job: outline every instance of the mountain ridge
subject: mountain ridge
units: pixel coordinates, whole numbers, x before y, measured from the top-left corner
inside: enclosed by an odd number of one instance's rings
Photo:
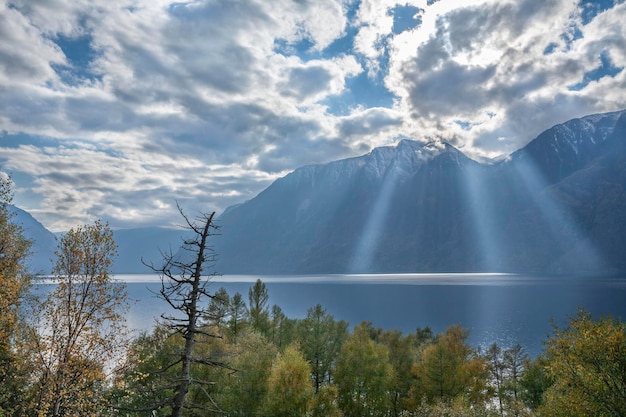
[[[38,274],[49,274],[52,269],[52,261],[56,247],[56,239],[54,234],[48,230],[28,212],[12,205],[8,205],[9,213],[13,216],[11,220],[15,224],[21,227],[24,237],[32,242],[30,249],[31,253],[27,260],[28,270]]]
[[[375,148],[366,154],[322,164],[304,166],[277,180],[250,200],[227,208],[216,220],[222,231],[214,239],[218,261],[214,268],[221,273],[281,274],[387,272],[469,272],[588,273],[610,273],[626,271],[626,237],[626,173],[626,110],[575,118],[547,129],[528,144],[500,161],[488,163],[475,161],[447,142],[419,142],[403,138],[396,145]],[[159,264],[161,251],[177,250],[185,231],[160,228],[114,230],[120,253],[115,273],[150,273],[140,259]]]
[[[278,180],[254,198],[218,217],[222,227],[221,242],[216,245],[220,256],[220,269],[227,273],[458,272],[464,271],[556,273],[577,272],[612,272],[626,268],[614,255],[607,260],[593,261],[592,251],[577,260],[589,259],[584,269],[567,266],[577,249],[585,240],[603,248],[602,239],[591,239],[587,226],[578,227],[580,213],[557,198],[563,196],[568,184],[565,180],[575,173],[582,177],[598,158],[612,152],[607,141],[621,120],[626,120],[626,112],[620,111],[574,119],[554,126],[503,161],[489,165],[474,161],[449,144],[440,143],[440,152],[416,163],[415,152],[433,145],[404,140],[393,147],[377,148],[362,156],[299,169]],[[358,260],[370,257],[369,261],[360,269]],[[594,181],[607,181],[605,168],[599,178]],[[313,177],[303,182],[304,172]],[[593,232],[607,236],[607,230]],[[623,193],[623,186],[614,192]],[[368,239],[374,242],[358,243]]]

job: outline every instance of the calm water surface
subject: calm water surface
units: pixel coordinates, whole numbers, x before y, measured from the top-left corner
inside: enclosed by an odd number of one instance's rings
[[[495,342],[507,347],[519,342],[533,357],[543,349],[542,343],[552,331],[551,321],[562,326],[583,307],[595,316],[610,315],[626,319],[626,278],[563,278],[500,274],[386,274],[382,275],[328,275],[288,277],[280,276],[224,276],[211,278],[211,292],[223,286],[231,296],[238,292],[248,299],[248,290],[258,278],[266,284],[270,297],[270,305],[278,305],[289,318],[304,318],[310,307],[320,304],[337,319],[344,319],[352,325],[368,320],[377,327],[412,332],[418,327],[430,326],[435,332],[443,332],[450,324],[460,324],[471,331],[470,343],[477,347],[485,347]],[[159,278],[151,275],[117,275],[116,279],[126,281],[130,298],[134,300],[128,319],[132,328],[142,330],[151,328],[162,312],[169,312],[167,304],[153,295],[160,287]]]

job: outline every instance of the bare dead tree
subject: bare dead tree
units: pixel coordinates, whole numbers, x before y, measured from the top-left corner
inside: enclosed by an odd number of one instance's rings
[[[194,347],[200,334],[211,338],[220,336],[209,332],[201,324],[201,319],[208,314],[208,304],[205,299],[212,299],[216,296],[209,292],[208,285],[212,277],[220,275],[214,272],[204,273],[205,269],[210,268],[215,264],[216,258],[213,247],[209,245],[209,238],[217,232],[218,226],[214,224],[215,211],[209,214],[202,213],[194,220],[189,219],[180,207],[178,208],[185,222],[184,228],[190,231],[189,237],[184,238],[181,250],[176,253],[162,251],[163,264],[160,268],[142,260],[144,264],[160,275],[162,284],[158,296],[167,302],[175,312],[174,314],[163,314],[164,325],[174,334],[181,334],[185,344],[180,354],[165,368],[170,369],[180,366],[177,380],[174,384],[174,395],[167,401],[171,406],[171,417],[181,417],[184,409],[206,408],[205,406],[188,402],[187,395],[192,384],[213,385],[212,381],[202,381],[192,377],[191,370],[192,364],[221,367],[230,369],[227,364],[202,357],[194,357]],[[162,401],[158,407],[165,405]]]

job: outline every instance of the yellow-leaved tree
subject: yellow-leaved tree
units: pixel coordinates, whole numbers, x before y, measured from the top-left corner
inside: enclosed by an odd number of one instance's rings
[[[31,350],[36,372],[33,376],[31,407],[36,410],[38,416],[74,416],[97,415],[104,407],[103,394],[108,375],[126,347],[127,333],[125,323],[125,313],[128,308],[125,285],[112,279],[110,272],[117,250],[110,227],[99,220],[93,224],[71,229],[60,239],[52,278],[55,284],[41,304],[41,320],[37,328],[39,334],[33,335]]]
[[[21,227],[13,222],[14,213],[9,206],[12,201],[12,180],[0,171],[0,415],[16,415],[22,403],[21,397],[24,375],[21,365],[21,361],[16,357],[14,346],[17,333],[20,328],[20,308],[25,296],[28,292],[31,278],[26,267],[26,262],[29,255],[31,242],[25,238]]]
[[[296,417],[308,415],[308,413],[313,395],[313,388],[310,381],[311,367],[302,354],[297,345],[289,345],[274,361],[267,381],[266,412],[267,417]]]
[[[571,417],[582,416],[626,416],[626,325],[617,319],[605,318],[594,320],[588,312],[580,311],[576,318],[572,319],[566,329],[555,328],[555,333],[548,341],[547,355],[548,359],[547,370],[554,383],[544,394],[543,404],[540,408],[541,416],[567,416]]]
[[[391,390],[395,375],[394,370],[390,362],[389,352],[386,346],[375,341],[370,336],[370,323],[364,322],[355,327],[353,332],[347,339],[342,347],[336,364],[335,381],[338,391],[338,403],[346,417],[373,416],[388,416],[391,408]]]
[[[433,405],[463,405],[469,410],[470,408],[477,409],[483,405],[488,394],[487,383],[489,376],[486,361],[474,352],[467,342],[470,332],[458,325],[452,325],[442,334],[438,336],[436,341],[423,349],[420,360],[414,365],[413,370],[416,384],[411,394],[417,406],[422,401],[426,406]]]

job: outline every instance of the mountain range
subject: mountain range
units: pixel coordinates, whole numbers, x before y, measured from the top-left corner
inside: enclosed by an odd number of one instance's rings
[[[548,129],[527,145],[499,163],[479,164],[448,143],[420,143],[403,139],[397,146],[376,148],[366,155],[321,165],[303,167],[276,181],[252,200],[226,211],[219,219],[222,231],[216,245],[220,258],[219,269],[231,273],[340,273],[492,271],[546,273],[607,273],[626,270],[626,112],[622,111],[575,119]]]
[[[626,110],[574,119],[546,130],[526,146],[498,162],[479,164],[448,143],[401,140],[397,145],[376,148],[366,155],[322,164],[302,167],[277,180],[254,198],[224,211],[216,221],[221,229],[213,243],[219,259],[214,269],[219,273],[270,274],[424,272],[518,272],[552,274],[604,274],[626,272]],[[120,254],[116,269],[118,273],[149,272],[141,262],[141,258],[159,263],[159,248],[169,250],[180,245],[181,230],[151,228],[115,231]]]

